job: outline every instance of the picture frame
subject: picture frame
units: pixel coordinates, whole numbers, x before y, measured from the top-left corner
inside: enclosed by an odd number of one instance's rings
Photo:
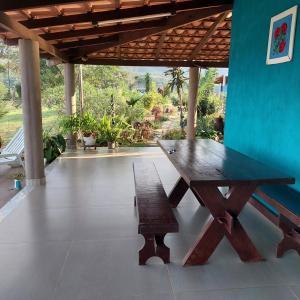
[[[267,58],[266,63],[269,65],[273,64],[277,64],[291,61],[293,57],[293,53],[295,33],[296,27],[297,13],[298,7],[297,5],[271,18],[268,43]]]

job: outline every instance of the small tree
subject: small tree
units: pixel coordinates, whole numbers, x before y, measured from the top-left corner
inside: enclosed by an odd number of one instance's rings
[[[217,75],[217,70],[215,69],[208,69],[202,78],[201,77],[198,93],[197,117],[199,121],[201,116],[205,116],[210,114],[215,113],[215,109],[213,101],[210,101],[211,96],[213,95],[214,87],[214,82]]]
[[[151,88],[152,79],[149,73],[146,73],[145,78],[145,88],[147,94],[150,90]]]
[[[168,84],[169,87],[172,92],[176,90],[178,96],[180,107],[180,126],[183,132],[184,127],[184,123],[183,108],[182,94],[183,88],[187,79],[184,75],[184,71],[179,67],[174,67],[174,68],[167,70],[165,73],[166,76],[171,76],[171,78]]]

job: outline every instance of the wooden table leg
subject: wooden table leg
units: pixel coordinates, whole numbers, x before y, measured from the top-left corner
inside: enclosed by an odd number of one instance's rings
[[[231,188],[230,192],[224,197],[217,187],[209,185],[211,186],[200,186],[195,188],[197,192],[207,208],[210,210],[212,217],[208,224],[205,227],[194,245],[189,251],[184,259],[183,264],[187,265],[205,264],[225,235],[233,247],[243,261],[251,262],[263,260],[263,257],[261,256],[238,220],[238,216],[250,197],[256,189],[256,185],[240,185]]]
[[[221,224],[214,218],[210,218],[209,222],[207,223],[199,237],[194,245],[188,252],[185,257],[183,261],[183,265],[185,266],[199,264],[205,264],[209,258],[223,238],[225,234],[224,226]]]
[[[168,197],[171,207],[176,208],[182,199],[189,188],[188,184],[185,181],[181,176],[176,183],[174,187],[170,193]]]

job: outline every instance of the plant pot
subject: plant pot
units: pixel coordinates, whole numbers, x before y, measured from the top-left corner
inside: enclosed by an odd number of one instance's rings
[[[115,149],[116,147],[116,142],[107,142],[108,146],[108,149]]]
[[[83,136],[83,140],[85,145],[88,146],[92,146],[96,144],[96,139],[94,135],[91,135],[87,137]]]

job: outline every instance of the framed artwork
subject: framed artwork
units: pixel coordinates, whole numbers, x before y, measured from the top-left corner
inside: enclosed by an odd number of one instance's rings
[[[269,33],[268,47],[267,58],[267,64],[275,64],[287,62],[292,60],[293,53],[296,22],[298,5],[291,8],[271,18],[270,28]]]

